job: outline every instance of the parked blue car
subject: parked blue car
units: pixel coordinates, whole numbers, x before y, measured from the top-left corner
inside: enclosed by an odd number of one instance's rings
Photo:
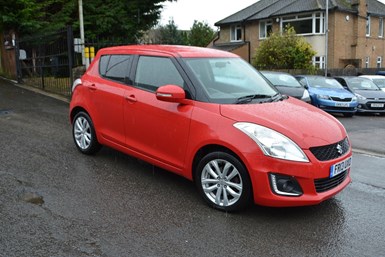
[[[333,78],[325,77],[321,76],[301,75],[296,76],[296,78],[304,87],[308,89],[310,96],[312,104],[317,107],[327,112],[332,113],[341,113],[347,117],[352,117],[356,113],[358,104],[357,97],[352,93],[345,89],[338,81]]]

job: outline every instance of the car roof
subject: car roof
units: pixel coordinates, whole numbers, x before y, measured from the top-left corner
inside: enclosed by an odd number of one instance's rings
[[[295,77],[299,77],[310,78],[319,78],[332,79],[336,79],[333,77],[326,77],[322,75],[295,75]]]
[[[127,45],[123,46],[119,46],[103,48],[98,51],[98,55],[113,54],[144,54],[164,56],[170,55],[176,57],[184,57],[188,58],[201,57],[238,57],[240,56],[231,53],[219,50],[208,48],[188,46],[172,45]]]
[[[261,70],[259,71],[264,74],[266,73],[267,74],[281,74],[290,75],[292,76],[290,73],[278,71]]]
[[[385,76],[381,75],[361,75],[358,77],[369,78],[376,78],[385,79]]]

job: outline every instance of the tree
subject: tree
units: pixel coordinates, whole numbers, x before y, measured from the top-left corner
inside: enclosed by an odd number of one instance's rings
[[[214,31],[207,23],[199,22],[195,20],[188,37],[189,44],[194,46],[198,46],[205,47],[211,42],[214,36]]]
[[[262,42],[256,51],[254,65],[259,69],[301,69],[314,70],[315,68],[312,64],[312,57],[317,53],[312,48],[310,44],[305,41],[302,37],[297,36],[293,27],[287,27],[283,33],[271,33],[269,38]]]
[[[179,45],[185,45],[186,43],[182,34],[178,29],[178,28],[173,19],[170,19],[168,23],[164,26],[159,26],[158,31],[159,29],[159,36],[158,43],[162,44]]]
[[[134,42],[142,33],[155,25],[160,17],[160,14],[163,7],[161,3],[167,1],[176,1],[174,0],[83,0],[83,6],[85,30],[86,38],[109,37],[120,38],[124,38]],[[67,25],[72,25],[76,28],[79,28],[78,1],[58,0],[17,0],[9,1],[1,0],[0,13],[0,28],[5,32],[12,31],[22,36],[47,33],[63,28]]]

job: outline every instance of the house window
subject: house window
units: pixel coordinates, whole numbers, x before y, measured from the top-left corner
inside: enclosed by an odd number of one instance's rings
[[[382,68],[382,57],[380,56],[378,57],[377,58],[377,63],[376,61],[377,68]]]
[[[370,57],[366,57],[365,60],[365,68],[369,68],[370,66]]]
[[[269,37],[269,35],[272,31],[272,22],[271,20],[267,20],[265,21],[260,21],[259,26],[259,35],[260,39],[263,39]]]
[[[316,68],[323,69],[325,68],[325,56],[314,56],[313,59],[313,64]]]
[[[293,16],[283,17],[282,20],[282,27],[285,28],[288,26],[290,26],[294,28],[297,34],[323,34],[325,30],[324,27],[324,14],[322,13],[316,13],[312,14],[306,14]]]
[[[380,19],[379,17],[379,28],[378,37],[381,37],[382,38],[384,33],[383,30],[383,26],[384,24],[382,16]]]
[[[242,39],[242,30],[241,25],[234,25],[232,26],[231,27],[231,41],[241,41]]]
[[[370,22],[371,24],[370,20],[371,22],[370,16],[368,16],[366,22],[366,36],[369,37],[370,35]]]

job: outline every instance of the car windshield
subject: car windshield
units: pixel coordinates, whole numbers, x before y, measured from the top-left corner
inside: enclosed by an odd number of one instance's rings
[[[262,72],[263,75],[275,86],[280,86],[289,87],[298,88],[302,87],[300,83],[292,76],[288,74],[274,73],[266,72]]]
[[[309,85],[310,87],[321,88],[327,88],[342,89],[343,87],[338,81],[332,78],[320,77],[308,77]]]
[[[204,90],[211,100],[211,101],[219,103],[238,103],[259,102],[265,102],[277,95],[277,91],[271,86],[266,81],[255,69],[241,58],[184,58],[184,60],[202,86]]]
[[[385,88],[385,79],[379,79],[375,78],[374,80],[373,78],[373,81],[377,86],[381,88]]]
[[[356,77],[352,78],[348,78],[349,87],[353,89],[354,90],[380,90],[376,84],[370,80],[365,78],[361,78]]]

